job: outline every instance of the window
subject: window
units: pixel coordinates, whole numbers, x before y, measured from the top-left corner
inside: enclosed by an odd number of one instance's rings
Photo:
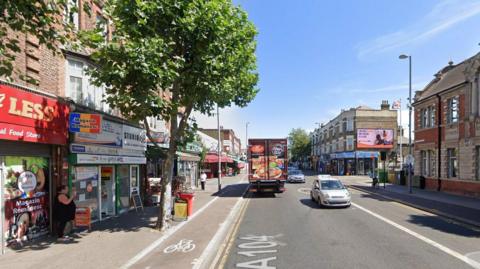
[[[343,119],[342,124],[342,132],[348,131],[347,128],[347,120],[345,119]]]
[[[459,104],[458,97],[454,97],[447,100],[447,117],[446,119],[448,124],[454,123],[458,122],[459,114]]]
[[[74,27],[74,29],[78,30],[79,28],[79,23],[78,8],[78,4],[76,0],[68,0],[65,7],[64,14],[64,23],[68,24],[72,24]]]
[[[347,136],[346,145],[347,145],[346,148],[347,146],[346,150],[349,151],[353,151],[354,149],[354,137],[352,136]]]
[[[436,111],[435,106],[431,106],[430,108],[429,106],[429,127],[435,127],[436,121],[435,123],[436,115]]]
[[[480,179],[480,146],[476,146],[475,150],[476,158],[476,180],[479,181]]]
[[[420,128],[428,128],[435,127],[435,116],[436,110],[434,106],[430,106],[420,110]]]
[[[421,151],[421,175],[424,176],[428,176],[428,156],[427,151]]]
[[[96,27],[99,29],[101,29],[101,32],[104,39],[106,42],[108,39],[108,33],[109,35],[108,26],[108,22],[102,15],[98,14],[97,13],[96,20]]]
[[[354,123],[353,119],[348,119],[347,122],[347,131],[354,131]]]
[[[111,113],[111,109],[103,100],[105,93],[105,88],[92,85],[89,78],[85,72],[85,68],[88,66],[87,63],[80,60],[67,59],[68,67],[66,79],[66,96],[70,98],[77,103],[99,110],[109,113]]]
[[[428,125],[428,110],[427,108],[423,108],[422,110],[421,108],[421,118],[420,127],[422,128],[426,128]]]
[[[429,163],[429,176],[435,176],[436,174],[436,156],[435,151],[431,150],[428,151],[429,157],[428,155]]]
[[[448,164],[447,169],[448,169],[447,173],[447,177],[451,178],[452,177],[457,177],[458,171],[457,151],[457,150],[458,149],[447,149],[447,156]]]

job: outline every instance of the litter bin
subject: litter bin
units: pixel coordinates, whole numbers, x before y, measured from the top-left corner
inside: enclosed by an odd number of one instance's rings
[[[187,201],[187,215],[190,216],[193,212],[193,206],[194,194],[192,193],[179,193],[179,197]]]
[[[174,204],[174,220],[186,220],[187,218],[187,210],[188,206],[186,200],[177,199]]]

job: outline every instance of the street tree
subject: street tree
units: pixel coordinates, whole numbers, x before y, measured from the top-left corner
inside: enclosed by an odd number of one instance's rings
[[[165,189],[172,179],[175,154],[179,145],[183,145],[191,139],[197,125],[189,118],[193,110],[211,116],[217,105],[221,108],[233,105],[243,107],[253,100],[257,92],[258,75],[256,71],[256,29],[243,10],[228,0],[151,0],[119,1],[111,0],[105,2],[104,8],[111,19],[115,31],[111,42],[92,43],[96,50],[91,56],[97,68],[89,70],[94,84],[107,87],[106,102],[119,110],[124,117],[132,121],[143,122],[148,137],[153,141],[147,118],[159,116],[170,123],[170,141],[164,166],[162,190],[157,228],[161,230],[165,227]],[[99,40],[92,35],[91,41]]]
[[[308,133],[303,129],[299,128],[295,128],[290,131],[288,138],[290,142],[290,147],[291,159],[295,161],[305,159],[309,156],[310,156],[311,150],[311,146],[310,139]]]

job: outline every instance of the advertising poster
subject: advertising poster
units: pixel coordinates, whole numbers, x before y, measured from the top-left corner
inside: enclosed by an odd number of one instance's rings
[[[252,141],[250,145],[249,144],[250,149],[249,154],[250,152],[250,158],[251,162],[249,176],[250,179],[266,179],[267,175],[266,158],[267,158],[266,153],[266,149],[265,140],[261,140],[257,141]]]
[[[394,131],[391,129],[357,129],[357,148],[364,149],[362,148],[377,149],[389,149],[393,148],[394,138]]]
[[[75,178],[73,184],[76,189],[77,193],[77,200],[75,200],[77,207],[89,207],[90,209],[92,219],[96,218],[98,214],[98,178],[99,174],[97,166],[76,166],[75,169]]]
[[[49,199],[48,193],[49,183],[48,159],[40,157],[16,157],[5,156],[4,161],[5,168],[4,173],[5,182],[4,185],[6,232],[6,240],[8,245],[16,242],[30,240],[48,234],[49,230],[49,207],[48,203]]]
[[[270,140],[268,144],[269,146],[269,154],[268,161],[269,159],[268,166],[269,178],[274,179],[287,179],[287,174],[285,173],[286,165],[286,158],[287,146],[285,141],[280,141]]]

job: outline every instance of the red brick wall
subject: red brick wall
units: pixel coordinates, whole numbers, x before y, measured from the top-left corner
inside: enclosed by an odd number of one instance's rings
[[[442,184],[441,189],[443,191],[462,195],[475,196],[480,197],[480,182],[467,182],[463,181],[447,180],[442,180]]]

